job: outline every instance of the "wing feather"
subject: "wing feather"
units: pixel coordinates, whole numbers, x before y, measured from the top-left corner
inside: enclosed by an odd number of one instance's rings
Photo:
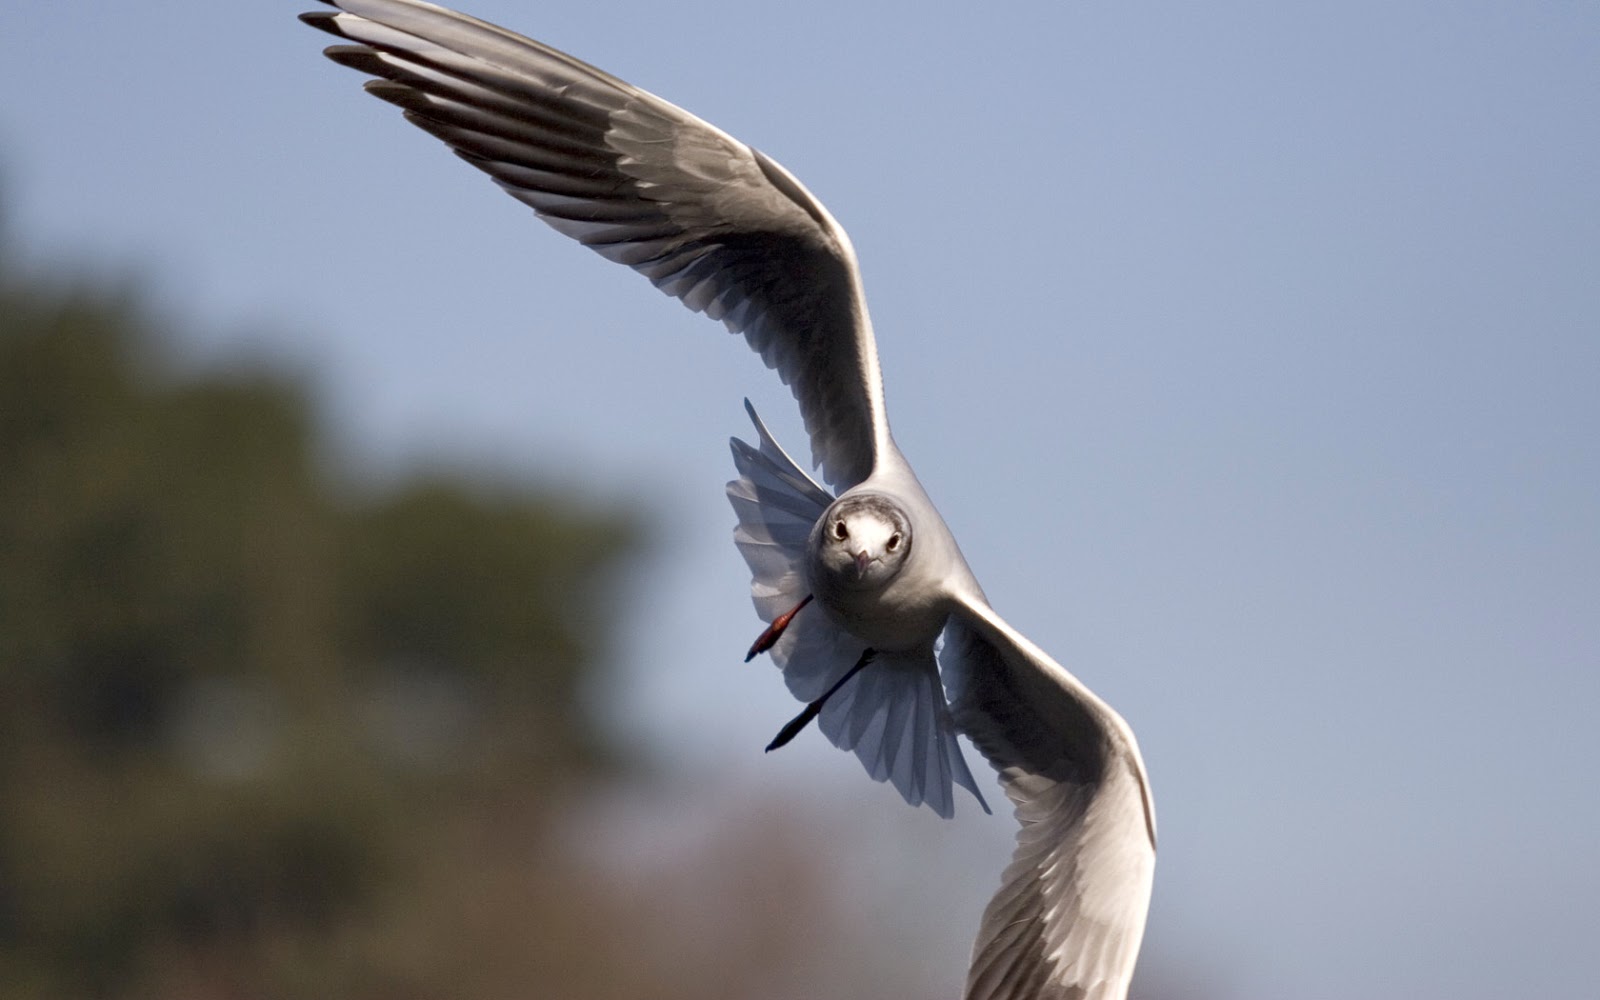
[[[302,14],[307,23],[347,40],[326,50],[332,60],[377,78],[367,86],[374,95],[404,109],[407,119],[446,143],[563,234],[643,274],[660,289],[739,332],[795,393],[810,437],[814,457],[826,480],[842,490],[865,480],[892,448],[883,404],[880,370],[853,249],[846,234],[814,197],[779,164],[686,111],[546,45],[467,16],[416,0],[336,0],[337,11]]]
[[[1126,723],[1071,675],[1003,621],[979,599],[965,601],[946,627],[943,663],[956,717],[963,729],[999,773],[1020,825],[1015,852],[983,917],[970,968],[965,1000],[1124,1000],[1142,938],[1153,873],[1156,829],[1147,780],[1134,736]]]

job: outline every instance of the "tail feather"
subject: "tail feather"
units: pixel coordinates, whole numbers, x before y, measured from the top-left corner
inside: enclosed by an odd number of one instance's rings
[[[727,484],[727,492],[739,522],[735,530],[735,543],[752,570],[752,599],[761,618],[768,622],[793,608],[806,594],[803,563],[810,530],[834,498],[802,471],[774,440],[747,399],[745,405],[759,436],[759,448],[737,439],[731,441],[734,463],[741,477]],[[850,664],[832,675],[836,680]]]
[[[829,740],[842,749],[854,751],[873,780],[890,782],[911,805],[926,804],[940,816],[954,815],[953,784],[968,789],[986,812],[990,810],[966,764],[957,737],[957,727],[944,699],[933,653],[931,649],[881,653],[824,706],[817,723]]]

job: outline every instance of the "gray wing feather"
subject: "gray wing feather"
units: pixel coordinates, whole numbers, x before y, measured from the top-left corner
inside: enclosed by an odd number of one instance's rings
[[[999,773],[1020,824],[1015,853],[983,918],[969,971],[965,1000],[1125,1000],[1142,937],[1153,875],[1155,844],[1154,814],[1142,761],[1133,735],[1121,718],[1071,675],[975,599],[952,617],[945,634],[944,666],[958,723]]]
[[[741,334],[791,389],[800,405],[816,460],[828,482],[843,490],[865,479],[890,446],[877,357],[852,247],[844,231],[792,175],[766,156],[681,109],[555,49],[470,17],[415,0],[337,0],[339,11],[302,14],[307,23],[358,44],[330,47],[329,58],[378,78],[367,85],[373,95],[403,108],[408,120],[441,139],[559,231],[613,261],[633,267],[665,292]]]

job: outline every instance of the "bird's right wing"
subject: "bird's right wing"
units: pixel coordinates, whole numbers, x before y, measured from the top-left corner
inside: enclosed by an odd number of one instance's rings
[[[1133,734],[1121,718],[1064,669],[996,615],[980,598],[965,600],[947,625],[941,657],[957,723],[1000,774],[1021,826],[1013,859],[983,917],[968,976],[965,1000],[1124,1000],[1142,938],[1152,882],[1155,845],[1154,813],[1145,773]]]
[[[341,10],[301,15],[307,23],[356,43],[326,49],[332,60],[379,78],[366,84],[373,95],[404,108],[407,119],[441,139],[559,231],[611,260],[631,266],[666,292],[744,336],[796,395],[823,477],[841,491],[866,479],[890,445],[877,357],[852,245],[844,231],[813,196],[777,162],[674,105],[538,41],[420,0],[324,0]]]

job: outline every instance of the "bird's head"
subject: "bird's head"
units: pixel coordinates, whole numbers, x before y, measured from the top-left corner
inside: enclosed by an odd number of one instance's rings
[[[827,510],[815,529],[813,550],[821,569],[841,585],[851,590],[883,586],[898,573],[912,549],[912,531],[910,521],[901,507],[883,495],[868,493],[849,496],[838,501]]]

